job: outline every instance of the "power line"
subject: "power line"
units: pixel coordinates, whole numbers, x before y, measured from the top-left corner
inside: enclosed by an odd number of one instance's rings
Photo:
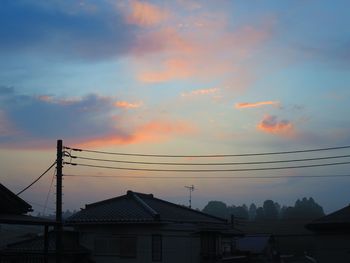
[[[100,178],[116,178],[139,179],[234,179],[272,179],[295,178],[323,178],[350,177],[350,174],[338,175],[295,175],[275,176],[203,176],[205,177],[199,176],[167,176],[163,177],[157,176],[123,176],[115,175],[117,176],[111,175],[88,175],[70,174],[66,174],[65,177],[77,177]]]
[[[21,191],[17,193],[17,197],[19,195],[28,189],[43,177],[56,163],[56,160],[49,168],[36,179],[30,184],[22,190]]]
[[[274,155],[289,154],[300,153],[313,152],[326,151],[343,149],[347,149],[350,148],[350,144],[346,146],[330,147],[324,148],[320,148],[300,150],[290,151],[268,152],[255,153],[237,154],[224,154],[202,155],[178,155],[156,154],[152,154],[130,153],[112,152],[92,150],[76,148],[66,147],[66,146],[63,148],[68,149],[74,151],[96,153],[102,154],[117,155],[129,156],[150,157],[192,157],[196,158],[207,157],[240,157],[251,156]]]
[[[210,163],[189,163],[167,162],[152,162],[130,161],[116,160],[106,159],[94,158],[79,156],[69,156],[70,158],[75,159],[79,159],[93,161],[109,162],[120,163],[136,164],[155,165],[167,165],[194,166],[198,166],[221,165],[246,165],[269,164],[279,163],[298,162],[311,161],[332,159],[345,158],[350,157],[350,155],[337,155],[339,156],[335,156],[319,157],[313,158],[291,159],[287,160],[265,161],[243,162],[232,162]]]
[[[56,173],[56,169],[55,169],[53,174],[52,175],[52,176],[48,192],[46,198],[45,202],[45,206],[43,208],[43,212],[42,210],[43,215],[45,215],[48,203],[48,202],[52,188],[54,180]]]
[[[33,204],[40,207],[44,208],[45,206],[42,204],[30,201],[28,202],[31,204]],[[51,210],[55,210],[55,208],[47,206],[46,208]]]
[[[114,169],[118,170],[141,171],[166,172],[231,172],[254,171],[276,170],[287,169],[308,168],[315,167],[319,167],[330,166],[350,164],[350,162],[340,162],[330,163],[318,164],[306,165],[294,166],[272,167],[253,168],[231,169],[155,169],[139,168],[123,167],[107,166],[87,164],[78,163],[64,162],[64,164],[67,164],[75,166],[92,167],[97,168]]]

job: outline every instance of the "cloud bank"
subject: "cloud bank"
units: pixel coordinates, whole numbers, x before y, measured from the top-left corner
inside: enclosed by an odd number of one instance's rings
[[[130,119],[137,119],[134,115],[129,115],[115,106],[116,98],[92,94],[83,97],[67,98],[59,98],[54,96],[44,95],[37,96],[17,94],[14,89],[5,87],[0,88],[0,100],[2,107],[0,114],[0,146],[12,148],[38,148],[52,146],[52,142],[61,138],[73,145],[107,146],[111,145],[150,142],[160,142],[181,135],[192,134],[194,130],[194,125],[183,120],[169,120],[148,119],[134,122]],[[130,107],[130,105],[121,103],[125,107]]]

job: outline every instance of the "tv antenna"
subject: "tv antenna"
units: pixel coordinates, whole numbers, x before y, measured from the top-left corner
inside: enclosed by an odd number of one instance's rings
[[[191,208],[191,205],[192,193],[195,189],[194,185],[190,185],[192,186],[185,186],[185,189],[186,187],[189,191],[189,208]]]

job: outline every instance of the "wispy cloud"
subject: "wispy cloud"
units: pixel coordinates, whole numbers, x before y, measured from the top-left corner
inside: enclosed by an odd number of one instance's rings
[[[114,134],[95,138],[91,138],[87,140],[79,142],[77,145],[87,147],[98,147],[118,145],[132,144],[145,143],[158,143],[176,137],[185,135],[192,134],[197,130],[194,125],[188,122],[182,121],[164,121],[154,120],[139,126],[134,129],[127,134],[122,135],[120,134]]]
[[[141,101],[135,102],[121,101],[117,101],[113,104],[117,107],[120,108],[129,109],[133,109],[140,108],[143,104],[143,102]]]
[[[280,120],[275,116],[269,115],[265,115],[263,119],[258,123],[257,128],[260,131],[267,133],[273,134],[290,137],[291,136],[295,135],[294,127],[292,123],[290,121],[286,120]]]
[[[0,138],[3,137],[7,137],[11,136],[18,135],[18,133],[14,126],[11,122],[6,115],[4,111],[0,110]]]
[[[267,105],[280,106],[280,102],[278,101],[262,101],[260,102],[252,102],[254,103],[249,102],[245,102],[237,103],[235,104],[235,108],[238,109],[255,108],[265,106]]]
[[[181,135],[192,134],[195,129],[194,125],[184,120],[172,120],[170,117],[167,121],[157,120],[149,120],[156,117],[151,116],[147,119],[139,119],[131,114],[119,108],[133,108],[141,106],[141,103],[131,103],[117,100],[113,97],[106,97],[95,94],[91,94],[83,97],[63,98],[45,95],[33,96],[17,94],[15,90],[2,87],[0,87],[0,101],[3,109],[0,112],[0,146],[11,148],[40,148],[52,146],[52,142],[59,138],[61,138],[73,145],[81,144],[95,146],[99,145],[104,146],[118,144],[133,144],[147,142],[158,142],[171,139]]]
[[[198,80],[221,80],[226,83],[228,77],[232,78],[234,72],[242,71],[246,62],[261,46],[270,35],[271,24],[267,22],[266,24],[258,27],[248,25],[239,27],[234,30],[228,26],[228,18],[221,14],[209,14],[209,10],[203,10],[194,14],[188,15],[173,13],[166,18],[162,26],[156,27],[151,30],[144,30],[139,33],[132,51],[136,57],[138,79],[143,82],[148,83],[155,83],[194,78]],[[237,73],[236,78],[241,76]]]
[[[146,27],[157,25],[166,19],[168,15],[169,15],[167,11],[160,8],[159,7],[148,2],[143,1],[139,1],[133,0],[135,1],[131,1],[131,5],[126,17],[126,21],[131,24],[134,24],[139,26]]]
[[[181,93],[181,96],[184,97],[198,96],[203,95],[211,95],[216,94],[221,90],[218,88],[210,88],[206,89],[201,89],[193,90],[189,92],[185,92]]]

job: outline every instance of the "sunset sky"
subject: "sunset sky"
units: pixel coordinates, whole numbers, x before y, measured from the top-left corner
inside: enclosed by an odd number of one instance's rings
[[[303,1],[187,0],[160,1],[114,0],[2,0],[0,4],[0,182],[15,192],[20,191],[50,166],[56,158],[56,139],[62,139],[65,146],[110,152],[185,155],[235,154],[299,150],[350,145],[350,30],[349,1],[307,0]],[[63,172],[67,175],[122,176],[138,176],[133,178],[64,177],[64,209],[77,209],[88,203],[123,194],[128,190],[151,193],[158,197],[177,203],[188,204],[188,191],[184,186],[194,184],[193,207],[202,208],[209,200],[221,200],[229,204],[256,203],[260,205],[267,198],[289,206],[298,198],[313,196],[328,212],[350,204],[349,177],[307,178],[290,178],[302,175],[349,175],[350,165],[268,171],[189,173],[110,170],[66,165]],[[91,154],[82,152],[75,154],[88,157],[130,161],[165,162],[245,162],[318,157],[350,154],[350,150],[343,149],[337,151],[283,156],[238,158],[148,158]],[[21,196],[41,213],[48,197],[48,210],[54,207],[54,182],[49,192],[53,174],[51,170],[46,176]],[[93,162],[82,160],[79,162],[112,166],[169,169],[173,167]],[[277,179],[226,179],[213,177],[232,176],[273,176],[290,176]],[[193,169],[227,168],[200,166]],[[324,162],[349,161],[349,158]]]

